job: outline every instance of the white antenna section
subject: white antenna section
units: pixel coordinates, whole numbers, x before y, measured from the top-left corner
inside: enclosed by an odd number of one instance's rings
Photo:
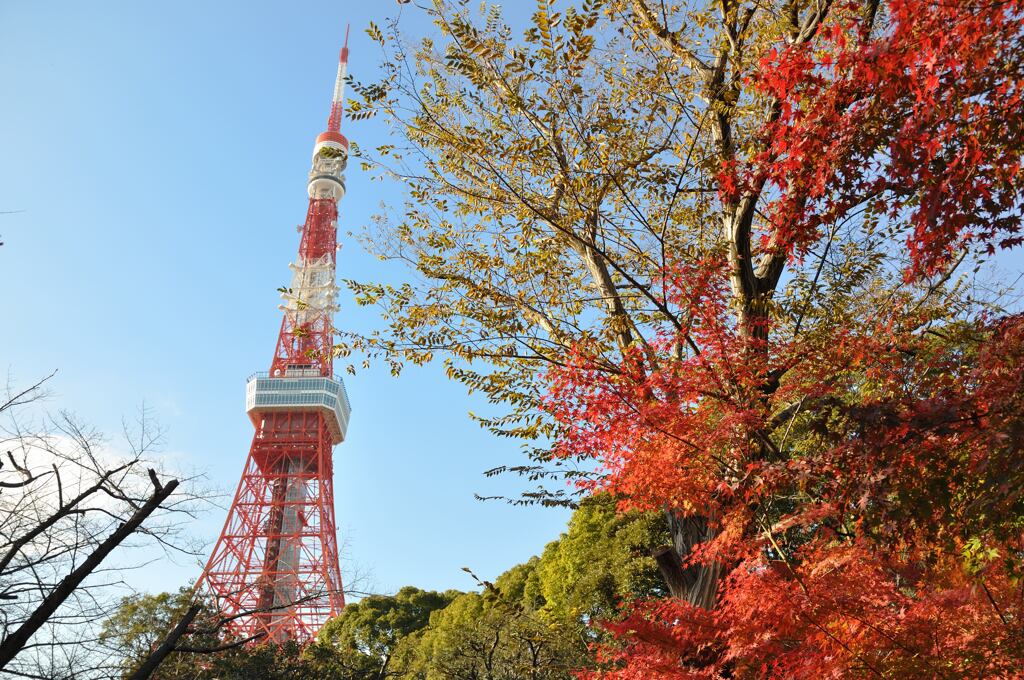
[[[285,302],[281,307],[291,318],[294,325],[301,327],[324,318],[330,319],[338,309],[337,300],[339,288],[335,282],[335,265],[332,258],[333,252],[312,261],[301,260],[289,266],[293,272],[291,289],[281,295]]]
[[[347,61],[348,51],[346,46],[342,51],[343,59],[339,61],[336,80],[333,94],[332,103],[343,103],[345,90],[345,79],[347,75]]]

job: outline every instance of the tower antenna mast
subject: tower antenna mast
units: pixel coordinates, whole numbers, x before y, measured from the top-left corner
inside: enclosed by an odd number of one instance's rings
[[[333,132],[339,132],[344,109],[345,80],[347,76],[347,72],[349,52],[348,43],[350,25],[346,25],[346,30],[344,43],[340,53],[337,73],[332,100],[331,110],[329,116],[327,130]]]

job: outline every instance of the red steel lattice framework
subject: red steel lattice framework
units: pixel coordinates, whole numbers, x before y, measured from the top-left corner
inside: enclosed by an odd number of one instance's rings
[[[232,635],[242,639],[306,642],[312,638],[329,618],[338,614],[344,605],[334,513],[332,448],[345,438],[350,409],[343,383],[333,375],[333,314],[337,309],[335,275],[338,203],[345,191],[343,174],[347,164],[348,140],[339,132],[348,55],[347,36],[341,52],[327,131],[317,137],[308,184],[309,204],[290,287],[282,294],[284,315],[270,371],[252,376],[247,383],[246,407],[256,430],[241,478],[222,531],[199,582],[215,597]]]

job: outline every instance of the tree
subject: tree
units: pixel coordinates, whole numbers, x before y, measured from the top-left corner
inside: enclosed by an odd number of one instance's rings
[[[429,625],[415,643],[415,653],[410,656],[408,678],[461,678],[497,680],[507,678],[572,678],[577,669],[594,665],[590,647],[600,632],[590,627],[592,620],[618,618],[620,604],[639,597],[654,597],[665,594],[650,550],[669,538],[661,513],[615,513],[616,499],[602,494],[585,499],[571,517],[566,533],[547,545],[542,555],[507,570],[492,583],[482,582],[483,592],[463,594],[430,618]]]
[[[357,116],[383,112],[402,136],[366,162],[406,181],[410,200],[396,221],[383,219],[366,234],[372,248],[415,269],[415,282],[396,286],[352,283],[362,303],[382,305],[390,327],[377,337],[353,338],[340,350],[374,349],[393,361],[425,361],[445,351],[450,375],[512,407],[508,415],[483,422],[497,432],[538,440],[537,461],[597,461],[599,475],[583,486],[619,493],[624,508],[667,509],[674,544],[659,562],[675,598],[640,603],[628,620],[609,624],[626,646],[609,648],[610,677],[1008,677],[1021,663],[1019,459],[1021,320],[960,272],[966,262],[985,269],[989,252],[1020,245],[1022,44],[1024,9],[1019,1],[723,2],[661,7],[634,0],[560,8],[543,1],[519,41],[494,10],[477,22],[462,3],[432,5],[439,38],[393,51],[384,82],[360,86]],[[400,44],[397,25],[370,32],[386,46]]]
[[[126,540],[133,536],[148,539],[152,545],[191,554],[187,541],[183,541],[179,517],[192,515],[198,505],[190,492],[178,492],[179,480],[162,481],[146,458],[160,438],[144,412],[134,432],[126,428],[127,455],[105,451],[101,436],[66,412],[50,419],[47,427],[34,420],[32,409],[42,397],[43,381],[24,391],[11,390],[0,411],[6,419],[1,426],[6,459],[0,473],[0,595],[4,602],[0,632],[0,667],[8,673],[48,678],[102,676],[108,669],[93,655],[98,623],[114,607],[114,594],[122,584],[118,575],[133,565],[123,558]],[[114,567],[105,561],[119,547],[123,561]]]
[[[201,674],[186,676],[190,678],[225,680],[250,680],[255,677],[264,680],[317,680],[320,676],[311,670],[302,657],[302,649],[294,642],[289,641],[283,644],[265,643],[234,647],[212,655],[205,656]]]
[[[598,494],[584,499],[571,518],[566,532],[546,546],[535,568],[536,584],[530,587],[543,601],[543,610],[548,618],[574,623],[583,637],[598,632],[587,627],[591,621],[612,619],[618,616],[621,604],[638,598],[663,597],[667,592],[651,553],[671,539],[662,513],[616,512],[617,500],[608,494]]]
[[[451,590],[441,593],[405,586],[392,596],[372,595],[347,606],[337,618],[331,620],[318,635],[316,641],[307,651],[307,657],[311,659],[325,678],[380,680],[405,676],[409,650],[414,647],[418,638],[417,634],[427,626],[432,613],[448,606],[460,593]]]
[[[137,593],[123,598],[115,612],[102,623],[100,642],[119,663],[122,677],[131,678],[135,675],[165,638],[168,632],[189,615],[190,610],[197,605],[196,595],[192,586],[186,586],[173,593],[165,592],[154,595]],[[199,603],[200,615],[190,617],[188,642],[192,646],[217,647],[221,642],[216,633],[217,618],[210,608]],[[156,678],[183,678],[195,676],[197,667],[205,665],[197,656],[186,654],[173,654],[161,666]],[[209,631],[204,634],[196,631]]]
[[[430,680],[512,680],[522,678],[537,680],[567,680],[573,676],[573,670],[586,664],[586,646],[571,624],[557,619],[547,619],[537,610],[544,600],[527,597],[538,559],[534,559],[507,571],[492,584],[484,582],[484,593],[467,593],[458,597],[447,607],[432,615],[429,628],[421,636],[408,677]]]
[[[354,85],[362,99],[349,105],[354,119],[383,112],[402,136],[397,145],[381,145],[375,158],[359,150],[365,167],[405,181],[411,200],[394,219],[385,215],[366,235],[368,248],[386,259],[407,263],[422,284],[388,285],[349,281],[359,303],[380,305],[389,325],[386,331],[362,338],[342,332],[341,353],[359,350],[386,357],[398,371],[402,361],[423,362],[444,351],[449,375],[511,407],[509,414],[481,421],[495,432],[541,442],[555,431],[540,409],[539,373],[561,362],[578,339],[589,338],[612,356],[641,338],[648,318],[673,313],[658,301],[657,272],[664,255],[709,241],[711,234],[691,236],[676,228],[677,220],[698,220],[707,198],[699,183],[675,186],[686,174],[664,160],[677,149],[676,128],[692,112],[666,110],[661,91],[663,74],[638,65],[597,27],[603,16],[600,3],[588,2],[582,11],[553,16],[542,7],[521,44],[512,43],[512,33],[492,8],[483,29],[474,25],[462,4],[437,3],[433,13],[444,44],[425,39],[414,55],[397,47],[402,41],[395,24],[386,35],[373,26],[370,35],[396,48],[382,83]],[[545,501],[572,502],[559,493],[540,496]],[[695,199],[692,207],[678,201],[683,195]],[[636,80],[621,79],[620,73],[634,73]],[[543,450],[536,452],[541,463],[549,458]]]
[[[117,666],[118,675],[126,680],[249,680],[256,678],[271,680],[311,680],[324,677],[301,657],[302,651],[295,643],[281,644],[226,638],[223,632],[224,621],[211,603],[206,601],[188,585],[172,593],[138,594],[123,598],[114,613],[103,621],[100,642]],[[169,641],[168,653],[160,658],[154,658],[154,651]],[[168,641],[169,633],[183,624],[181,635]]]

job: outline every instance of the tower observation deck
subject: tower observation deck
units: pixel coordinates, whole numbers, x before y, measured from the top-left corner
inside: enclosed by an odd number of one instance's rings
[[[256,431],[223,529],[197,586],[215,596],[222,615],[229,619],[229,632],[241,639],[264,641],[310,640],[330,617],[337,615],[345,604],[339,567],[333,491],[333,447],[345,440],[351,409],[342,380],[333,374],[334,318],[337,307],[336,263],[338,203],[345,194],[344,172],[348,161],[348,141],[340,132],[348,57],[347,36],[341,51],[327,129],[315,139],[307,186],[309,203],[289,286],[282,295],[283,318],[269,371],[254,374],[247,380],[245,407]]]

